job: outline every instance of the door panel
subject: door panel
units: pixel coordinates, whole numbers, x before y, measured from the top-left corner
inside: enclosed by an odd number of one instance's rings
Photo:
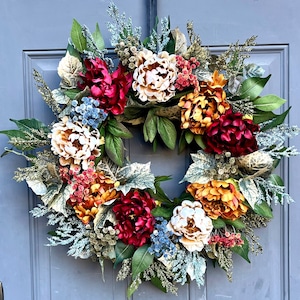
[[[23,183],[17,183],[12,180],[14,170],[25,162],[20,158],[5,157],[0,160],[0,279],[3,283],[6,299],[42,300],[83,299],[108,299],[125,300],[127,282],[115,282],[116,272],[108,262],[105,266],[105,282],[103,282],[99,266],[95,262],[68,257],[64,247],[47,248],[47,232],[51,230],[46,224],[46,219],[32,219],[28,212],[38,201]],[[115,2],[121,11],[132,17],[134,25],[142,26],[145,35],[154,11],[160,16],[170,16],[172,28],[178,26],[183,32],[187,21],[193,20],[196,33],[200,34],[204,45],[209,45],[212,52],[219,53],[227,45],[238,40],[243,41],[252,35],[258,35],[258,45],[253,52],[251,60],[263,66],[268,74],[273,74],[265,89],[265,93],[273,93],[289,99],[285,108],[293,106],[289,122],[293,124],[299,123],[299,108],[297,104],[300,87],[296,80],[300,57],[297,53],[300,45],[299,22],[296,12],[300,10],[300,2],[287,3],[282,0],[249,1],[227,0],[211,4],[194,0],[182,1],[119,0]],[[37,68],[51,88],[57,87],[59,80],[56,70],[59,59],[63,55],[73,18],[93,29],[98,21],[108,46],[109,35],[105,27],[108,18],[106,11],[109,1],[88,0],[80,1],[53,0],[49,2],[33,0],[13,0],[1,4],[0,17],[2,32],[0,36],[0,86],[2,107],[0,111],[1,129],[13,127],[8,118],[20,119],[26,117],[37,117],[48,124],[52,119],[51,112],[41,100],[32,77],[32,69]],[[178,296],[163,294],[148,284],[142,284],[132,299],[204,299],[210,300],[219,299],[268,299],[273,300],[286,299],[297,300],[299,295],[300,265],[298,254],[300,247],[297,230],[299,223],[300,204],[296,202],[289,207],[276,207],[274,220],[264,229],[257,231],[264,250],[262,255],[249,257],[253,261],[249,264],[238,257],[234,257],[234,269],[233,282],[229,283],[223,271],[208,264],[206,284],[201,290],[194,284],[179,288]],[[136,131],[136,138],[126,144],[131,161],[145,162],[152,161],[152,169],[156,175],[172,175],[173,179],[164,186],[171,197],[176,196],[181,188],[177,184],[184,174],[189,161],[189,152],[180,156],[163,148],[153,154],[151,146],[145,145]],[[300,158],[296,157],[284,163],[278,171],[283,177],[291,195],[297,200],[298,170],[300,166]],[[8,139],[0,135],[0,150],[6,145]],[[299,137],[291,142],[300,149]]]

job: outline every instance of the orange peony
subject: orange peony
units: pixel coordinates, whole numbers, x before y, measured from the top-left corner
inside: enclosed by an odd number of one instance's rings
[[[202,203],[203,208],[209,217],[213,219],[217,219],[219,217],[231,220],[235,220],[239,218],[247,212],[248,208],[244,203],[244,197],[235,187],[231,182],[215,180],[212,180],[205,184],[195,183],[188,185],[187,190],[194,198]]]

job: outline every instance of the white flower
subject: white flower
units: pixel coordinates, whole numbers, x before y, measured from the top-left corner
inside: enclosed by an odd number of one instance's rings
[[[60,157],[59,161],[62,166],[69,165],[82,166],[83,169],[87,169],[91,155],[96,157],[100,155],[99,145],[102,143],[100,138],[100,134],[97,128],[91,131],[89,126],[84,126],[79,122],[73,123],[69,121],[67,116],[62,119],[62,121],[54,124],[52,128],[52,132],[49,136],[51,139],[51,149],[55,155],[59,155]]]
[[[78,58],[71,55],[70,55],[68,51],[64,57],[63,57],[59,63],[57,71],[58,71],[58,75],[61,77],[61,86],[68,89],[77,87],[77,82],[78,82],[80,78],[78,74],[83,71],[83,67],[81,62]]]
[[[212,222],[210,218],[206,216],[205,212],[202,208],[201,202],[196,201],[192,202],[188,200],[184,200],[181,204],[181,206],[177,206],[173,211],[173,215],[168,225],[169,229],[171,229],[176,236],[182,236],[180,241],[187,250],[191,252],[194,251],[201,251],[208,242],[211,232],[213,228]]]
[[[144,102],[148,101],[155,102],[166,102],[175,95],[175,89],[174,84],[176,80],[177,76],[176,57],[175,55],[169,55],[169,53],[165,51],[155,54],[151,51],[147,49],[143,49],[145,50],[138,52],[137,57],[136,68],[133,74],[133,81],[132,86],[133,90],[137,92],[139,99]]]

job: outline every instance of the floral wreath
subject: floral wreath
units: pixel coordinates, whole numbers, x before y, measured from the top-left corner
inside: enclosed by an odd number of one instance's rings
[[[81,258],[96,258],[102,267],[105,259],[111,260],[115,266],[120,265],[117,280],[132,277],[127,293],[130,297],[142,281],[150,281],[162,291],[176,293],[178,283],[182,285],[194,279],[199,286],[203,285],[207,259],[211,260],[225,270],[230,281],[232,274],[232,253],[237,253],[250,263],[248,252],[260,253],[262,249],[254,232],[255,228],[265,226],[272,217],[272,204],[291,202],[291,198],[285,191],[282,178],[272,173],[282,158],[299,154],[294,147],[286,146],[286,139],[299,133],[298,126],[289,127],[283,123],[290,109],[280,114],[273,113],[286,102],[275,95],[259,96],[271,76],[263,77],[264,70],[257,65],[244,63],[255,43],[255,37],[248,38],[244,44],[234,43],[223,53],[217,56],[210,53],[208,48],[202,46],[199,36],[194,32],[192,23],[186,24],[190,44],[179,29],[170,30],[170,20],[166,18],[159,20],[149,36],[141,42],[141,28],[133,28],[131,19],[120,13],[113,2],[107,10],[113,21],[107,25],[112,35],[111,42],[120,60],[116,69],[108,56],[98,24],[94,33],[74,20],[66,53],[59,63],[58,71],[61,81],[58,89],[50,90],[40,74],[34,69],[34,76],[38,90],[55,115],[55,121],[48,126],[35,119],[12,120],[19,129],[0,131],[8,136],[12,148],[5,152],[24,156],[30,165],[15,172],[16,181],[24,181],[42,201],[31,212],[34,217],[48,216],[48,224],[55,227],[49,238],[49,246],[69,245],[68,255]],[[141,128],[145,142],[152,143],[154,150],[159,142],[171,149],[179,148],[179,153],[189,146],[192,160],[181,183],[187,183],[182,194],[171,200],[159,185],[170,176],[155,176],[150,169],[150,163],[143,164],[126,160],[123,139],[131,138],[130,125]]]

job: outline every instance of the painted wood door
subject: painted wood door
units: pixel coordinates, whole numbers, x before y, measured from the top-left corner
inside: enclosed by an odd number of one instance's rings
[[[171,17],[171,26],[184,29],[187,21],[193,20],[195,29],[200,35],[204,44],[217,53],[236,40],[242,41],[253,35],[258,35],[258,44],[253,53],[252,59],[274,75],[266,88],[266,93],[274,93],[288,99],[286,106],[294,106],[289,119],[291,124],[300,124],[298,98],[300,87],[297,81],[297,72],[300,65],[300,57],[298,53],[300,46],[299,18],[300,2],[277,0],[221,0],[212,2],[192,0],[181,1],[177,0],[117,0],[116,5],[134,19],[134,25],[139,25],[148,30],[156,15]],[[98,265],[90,261],[76,260],[66,255],[66,249],[45,247],[48,229],[44,219],[33,220],[28,212],[37,201],[23,183],[15,183],[12,179],[14,170],[25,162],[20,158],[5,157],[0,160],[0,279],[3,283],[5,299],[39,300],[90,299],[126,299],[126,282],[115,282],[115,273],[110,264],[106,264],[106,277],[103,283]],[[107,46],[110,38],[104,24],[108,19],[106,11],[109,0],[68,1],[64,0],[41,1],[35,0],[11,0],[1,2],[0,9],[0,79],[0,121],[1,129],[13,128],[8,118],[19,119],[26,117],[35,117],[47,122],[51,120],[51,114],[38,95],[32,77],[32,68],[40,70],[51,89],[58,85],[59,80],[56,74],[56,67],[66,45],[73,17],[91,28],[99,21]],[[300,260],[298,254],[300,247],[298,232],[300,208],[297,190],[299,179],[300,157],[284,163],[279,171],[296,203],[289,207],[276,207],[275,218],[268,228],[259,232],[264,253],[256,257],[251,257],[251,265],[235,256],[233,283],[229,283],[224,272],[209,265],[205,287],[199,290],[194,284],[180,288],[178,296],[166,295],[146,284],[139,288],[133,299],[205,299],[209,300],[236,299],[280,300],[285,299],[298,300],[300,291]],[[175,187],[186,169],[188,154],[179,157],[167,150],[154,153],[147,147],[142,148],[135,140],[129,143],[130,158],[140,162],[152,161],[153,171],[158,175],[173,175],[173,180],[165,187],[171,196],[177,193]],[[6,145],[7,139],[0,135],[0,150]],[[300,149],[299,138],[292,141]]]

